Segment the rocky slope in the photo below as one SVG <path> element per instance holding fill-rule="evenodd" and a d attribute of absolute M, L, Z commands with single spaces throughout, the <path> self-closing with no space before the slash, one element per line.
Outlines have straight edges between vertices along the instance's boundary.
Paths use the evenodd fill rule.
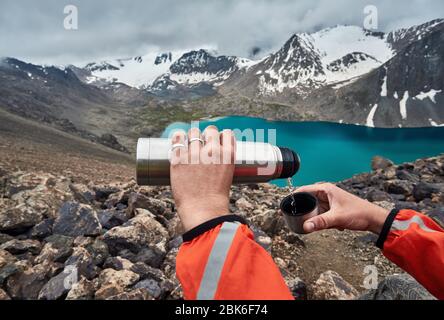
<path fill-rule="evenodd" d="M 49 173 L 40 171 L 12 170 L 4 160 L 0 170 L 0 299 L 180 299 L 183 293 L 175 276 L 175 258 L 181 239 L 182 228 L 168 187 L 138 187 L 132 180 L 97 183 L 94 175 L 80 183 L 74 172 Z M 233 187 L 230 202 L 232 211 L 247 218 L 256 234 L 256 240 L 271 253 L 295 296 L 301 298 L 323 299 L 354 298 L 362 291 L 363 272 L 365 265 L 376 265 L 380 279 L 400 271 L 383 257 L 372 243 L 375 237 L 367 233 L 340 232 L 332 230 L 310 235 L 299 236 L 289 233 L 277 211 L 280 199 L 290 191 L 265 184 Z M 444 155 L 397 166 L 382 158 L 375 158 L 372 164 L 374 171 L 355 176 L 337 184 L 362 197 L 385 207 L 412 208 L 423 211 L 444 226 Z"/>

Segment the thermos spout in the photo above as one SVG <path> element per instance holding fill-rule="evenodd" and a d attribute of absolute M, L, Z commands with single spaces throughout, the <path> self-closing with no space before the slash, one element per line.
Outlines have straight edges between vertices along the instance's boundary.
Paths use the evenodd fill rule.
<path fill-rule="evenodd" d="M 246 183 L 256 183 L 267 182 L 274 179 L 280 179 L 292 177 L 299 169 L 300 163 L 299 156 L 293 151 L 287 148 L 276 147 L 268 143 L 238 141 L 236 144 L 236 149 L 235 170 L 233 179 L 233 183 L 239 184 Z M 158 138 L 139 138 L 137 146 L 136 178 L 139 185 L 170 185 L 170 165 L 171 143 L 170 139 Z"/>

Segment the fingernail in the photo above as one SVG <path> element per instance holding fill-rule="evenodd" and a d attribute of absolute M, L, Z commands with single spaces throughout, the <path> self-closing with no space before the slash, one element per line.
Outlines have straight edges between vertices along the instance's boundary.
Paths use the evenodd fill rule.
<path fill-rule="evenodd" d="M 305 228 L 307 232 L 313 232 L 315 229 L 315 224 L 312 222 L 310 221 L 306 223 L 306 227 Z"/>

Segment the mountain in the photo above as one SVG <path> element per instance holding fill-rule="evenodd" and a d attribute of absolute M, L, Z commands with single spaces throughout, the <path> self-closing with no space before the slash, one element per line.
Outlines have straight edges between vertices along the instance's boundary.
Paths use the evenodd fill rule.
<path fill-rule="evenodd" d="M 294 121 L 328 121 L 382 127 L 403 127 L 436 126 L 444 124 L 443 101 L 444 51 L 443 47 L 444 19 L 438 19 L 419 25 L 386 33 L 369 31 L 357 26 L 337 26 L 310 33 L 293 34 L 280 49 L 259 60 L 255 60 L 219 54 L 209 49 L 180 50 L 168 52 L 152 52 L 126 59 L 106 59 L 80 66 L 71 65 L 64 67 L 38 66 L 11 58 L 3 59 L 0 65 L 0 108 L 31 119 L 44 122 L 97 142 L 103 134 L 110 145 L 117 141 L 126 146 L 132 145 L 139 134 L 158 135 L 169 122 L 191 120 L 209 116 L 243 115 Z"/>

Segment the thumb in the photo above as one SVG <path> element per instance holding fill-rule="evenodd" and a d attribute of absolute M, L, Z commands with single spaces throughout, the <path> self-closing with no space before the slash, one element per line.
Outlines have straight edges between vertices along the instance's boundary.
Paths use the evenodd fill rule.
<path fill-rule="evenodd" d="M 305 232 L 308 233 L 312 233 L 312 232 L 331 228 L 335 226 L 336 218 L 334 214 L 330 211 L 326 211 L 328 212 L 323 213 L 305 221 L 303 227 Z"/>

